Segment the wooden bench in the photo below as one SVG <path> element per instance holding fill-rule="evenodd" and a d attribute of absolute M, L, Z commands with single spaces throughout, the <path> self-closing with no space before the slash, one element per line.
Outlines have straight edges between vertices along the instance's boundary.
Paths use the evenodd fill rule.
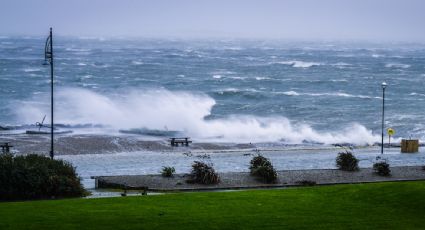
<path fill-rule="evenodd" d="M 186 137 L 182 138 L 170 138 L 170 142 L 171 146 L 176 147 L 180 146 L 179 145 L 179 144 L 187 146 L 189 146 L 189 143 L 193 143 L 192 142 L 189 137 Z"/>

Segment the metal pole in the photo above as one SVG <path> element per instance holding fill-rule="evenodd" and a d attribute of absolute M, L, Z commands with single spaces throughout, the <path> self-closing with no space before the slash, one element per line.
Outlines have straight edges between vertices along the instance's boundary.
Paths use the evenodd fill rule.
<path fill-rule="evenodd" d="M 53 51 L 53 45 L 52 28 L 50 28 L 50 42 L 51 56 L 50 60 L 51 74 L 51 145 L 50 156 L 52 160 L 54 157 L 54 95 L 54 77 L 53 79 L 54 74 Z"/>
<path fill-rule="evenodd" d="M 381 154 L 385 153 L 384 152 L 384 124 L 385 108 L 385 86 L 384 84 L 382 85 L 383 93 L 382 110 L 382 125 L 381 142 Z"/>

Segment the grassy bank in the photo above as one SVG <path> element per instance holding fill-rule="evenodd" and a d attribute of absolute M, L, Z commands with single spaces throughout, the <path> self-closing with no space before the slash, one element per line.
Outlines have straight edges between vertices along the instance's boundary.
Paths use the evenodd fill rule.
<path fill-rule="evenodd" d="M 78 199 L 43 201 L 0 203 L 0 229 L 156 229 L 311 229 L 425 229 L 425 182 L 389 182 L 385 183 L 331 186 L 287 189 L 281 190 L 258 190 L 234 192 L 217 192 L 187 193 L 153 196 L 93 199 Z"/>

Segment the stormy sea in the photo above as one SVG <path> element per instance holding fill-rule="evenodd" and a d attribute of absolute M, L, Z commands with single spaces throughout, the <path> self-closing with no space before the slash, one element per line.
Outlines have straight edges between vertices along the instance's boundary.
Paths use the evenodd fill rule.
<path fill-rule="evenodd" d="M 250 157 L 242 160 L 244 154 L 235 155 L 219 153 L 214 156 L 201 152 L 208 149 L 217 151 L 266 148 L 272 152 L 270 158 L 275 159 L 277 168 L 333 168 L 333 161 L 319 161 L 327 158 L 332 159 L 337 151 L 326 149 L 336 145 L 359 147 L 366 161 L 374 158 L 370 153 L 379 153 L 376 144 L 381 142 L 383 90 L 381 84 L 386 81 L 384 129 L 391 128 L 396 131 L 390 140 L 385 131 L 385 142 L 399 143 L 403 138 L 425 140 L 425 48 L 424 44 L 311 41 L 207 40 L 182 40 L 73 37 L 54 37 L 55 122 L 57 130 L 73 132 L 57 136 L 59 156 L 77 164 L 77 169 L 84 176 L 112 174 L 157 173 L 165 160 L 175 165 L 178 172 L 188 171 L 192 151 L 198 151 L 198 155 L 216 163 L 222 171 L 245 171 Z M 26 135 L 26 130 L 37 130 L 36 122 L 50 125 L 50 67 L 43 65 L 45 37 L 13 37 L 1 36 L 0 41 L 0 134 L 2 141 L 17 142 L 15 150 L 19 153 L 19 143 L 30 147 L 24 151 L 48 151 L 48 137 Z M 190 137 L 193 142 L 193 149 L 182 147 L 177 152 L 167 145 L 169 137 Z M 402 165 L 423 161 L 423 154 L 405 157 L 392 149 L 394 161 Z M 113 152 L 114 154 L 99 155 L 88 152 L 77 153 L 86 147 L 94 153 Z M 276 149 L 290 153 L 277 155 Z M 323 155 L 313 155 L 321 149 Z M 138 171 L 134 165 L 142 165 Z M 139 146 L 136 141 L 145 141 Z"/>

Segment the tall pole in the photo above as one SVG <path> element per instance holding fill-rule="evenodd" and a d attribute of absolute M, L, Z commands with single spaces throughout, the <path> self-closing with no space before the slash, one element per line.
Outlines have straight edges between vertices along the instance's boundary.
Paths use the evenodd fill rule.
<path fill-rule="evenodd" d="M 385 153 L 384 152 L 384 125 L 385 109 L 385 89 L 387 85 L 384 81 L 382 84 L 382 92 L 383 94 L 382 99 L 383 97 L 382 104 L 382 116 L 381 137 L 381 154 Z"/>
<path fill-rule="evenodd" d="M 54 77 L 53 70 L 54 72 L 53 53 L 53 43 L 52 28 L 50 28 L 50 48 L 51 56 L 50 60 L 51 74 L 51 145 L 50 156 L 52 160 L 54 157 L 54 80 L 53 75 Z"/>
<path fill-rule="evenodd" d="M 46 38 L 45 49 L 45 63 L 44 65 L 50 64 L 50 68 L 51 78 L 50 83 L 51 81 L 51 128 L 50 126 L 51 132 L 51 137 L 50 156 L 52 160 L 54 157 L 54 73 L 53 52 L 53 43 L 52 28 L 50 28 L 50 33 L 47 39 Z"/>

